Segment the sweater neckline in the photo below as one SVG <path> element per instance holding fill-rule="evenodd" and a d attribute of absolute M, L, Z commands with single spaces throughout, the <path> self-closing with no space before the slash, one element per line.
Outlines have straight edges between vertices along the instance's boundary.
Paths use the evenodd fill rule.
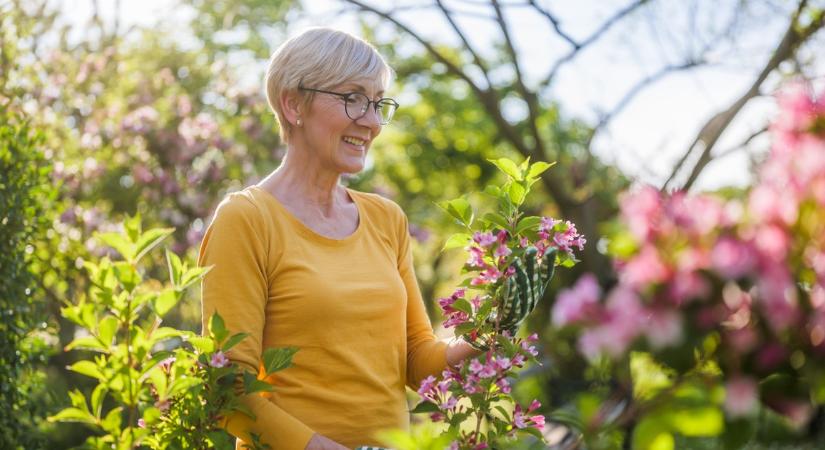
<path fill-rule="evenodd" d="M 363 206 L 357 192 L 345 187 L 347 193 L 356 206 L 358 214 L 358 223 L 356 229 L 348 236 L 341 238 L 334 238 L 320 234 L 307 225 L 297 217 L 275 196 L 258 185 L 252 185 L 248 189 L 255 191 L 265 198 L 265 202 L 273 207 L 278 211 L 278 215 L 284 217 L 292 223 L 295 230 L 305 237 L 317 242 L 329 245 L 345 245 L 356 240 L 362 233 L 362 229 L 365 227 L 364 222 L 366 219 Z"/>

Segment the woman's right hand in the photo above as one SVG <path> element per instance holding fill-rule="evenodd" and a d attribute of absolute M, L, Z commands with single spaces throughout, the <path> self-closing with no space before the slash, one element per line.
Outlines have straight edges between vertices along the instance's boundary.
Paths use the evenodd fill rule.
<path fill-rule="evenodd" d="M 349 450 L 348 448 L 341 445 L 322 435 L 315 433 L 307 444 L 304 450 Z"/>

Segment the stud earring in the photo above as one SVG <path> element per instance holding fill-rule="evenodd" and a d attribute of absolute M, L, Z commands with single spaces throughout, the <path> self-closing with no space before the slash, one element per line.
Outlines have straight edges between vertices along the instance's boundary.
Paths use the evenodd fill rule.
<path fill-rule="evenodd" d="M 302 126 L 302 121 L 299 117 L 296 121 L 296 125 L 299 127 Z"/>

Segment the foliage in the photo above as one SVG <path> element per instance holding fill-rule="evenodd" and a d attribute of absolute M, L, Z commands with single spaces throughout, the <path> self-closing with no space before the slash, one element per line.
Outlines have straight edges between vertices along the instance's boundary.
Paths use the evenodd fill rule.
<path fill-rule="evenodd" d="M 728 448 L 738 448 L 766 428 L 765 415 L 781 417 L 785 435 L 816 431 L 815 412 L 825 404 L 825 269 L 825 189 L 825 100 L 812 98 L 809 88 L 797 85 L 779 97 L 781 112 L 773 126 L 774 144 L 767 161 L 760 167 L 759 180 L 741 201 L 706 194 L 662 193 L 647 187 L 622 195 L 622 226 L 614 231 L 609 247 L 618 269 L 618 284 L 604 294 L 595 277 L 586 275 L 572 288 L 561 293 L 553 306 L 552 322 L 575 341 L 578 350 L 598 372 L 614 374 L 617 388 L 597 390 L 578 397 L 580 406 L 568 423 L 579 430 L 590 447 L 600 448 L 596 443 L 605 433 L 633 422 L 633 448 L 674 448 L 675 437 L 719 436 Z"/>
<path fill-rule="evenodd" d="M 33 448 L 41 445 L 32 431 L 33 407 L 27 398 L 30 394 L 27 380 L 33 364 L 40 356 L 34 342 L 44 308 L 43 303 L 36 294 L 39 290 L 36 276 L 31 269 L 33 244 L 45 234 L 45 206 L 54 192 L 47 181 L 50 168 L 42 153 L 43 135 L 34 131 L 19 115 L 0 102 L 0 312 L 0 336 L 4 336 L 0 344 L 0 377 L 3 381 L 0 395 L 0 448 Z"/>
<path fill-rule="evenodd" d="M 52 421 L 77 422 L 90 426 L 96 433 L 86 440 L 86 448 L 133 448 L 172 449 L 230 447 L 230 437 L 220 429 L 221 418 L 234 411 L 253 415 L 240 402 L 240 396 L 272 390 L 270 384 L 232 365 L 225 353 L 246 338 L 245 334 L 230 335 L 219 315 L 211 317 L 206 336 L 162 326 L 162 319 L 181 298 L 185 290 L 202 278 L 209 268 L 190 267 L 171 251 L 165 251 L 170 282 L 167 286 L 156 280 L 144 278 L 145 269 L 139 262 L 172 233 L 172 229 L 155 228 L 143 232 L 138 215 L 124 222 L 124 233 L 100 233 L 99 239 L 123 258 L 113 261 L 106 255 L 98 263 L 84 262 L 92 286 L 88 295 L 62 309 L 62 315 L 81 327 L 83 331 L 65 348 L 90 351 L 89 355 L 70 366 L 71 370 L 94 379 L 97 383 L 89 396 L 76 389 L 69 393 L 72 405 L 51 417 Z M 295 348 L 267 349 L 263 356 L 263 377 L 288 367 Z"/>

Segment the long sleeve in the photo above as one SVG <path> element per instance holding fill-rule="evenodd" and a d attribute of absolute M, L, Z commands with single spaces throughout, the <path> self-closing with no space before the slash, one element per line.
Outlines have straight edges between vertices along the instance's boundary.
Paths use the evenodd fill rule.
<path fill-rule="evenodd" d="M 402 219 L 398 230 L 399 240 L 399 250 L 398 269 L 404 284 L 407 294 L 407 384 L 415 390 L 421 381 L 429 375 L 437 375 L 447 367 L 446 350 L 447 344 L 438 340 L 433 331 L 431 323 L 428 317 L 414 270 L 413 259 L 407 218 L 398 208 Z"/>
<path fill-rule="evenodd" d="M 214 266 L 203 280 L 202 291 L 203 330 L 206 330 L 209 319 L 216 310 L 222 316 L 230 333 L 248 333 L 248 337 L 230 351 L 228 355 L 230 361 L 245 370 L 256 373 L 261 359 L 270 266 L 267 243 L 267 235 L 260 212 L 255 205 L 242 195 L 229 195 L 219 206 L 202 242 L 199 258 L 199 266 Z M 256 416 L 255 420 L 241 413 L 236 413 L 226 418 L 225 427 L 230 433 L 248 442 L 250 432 L 259 435 L 262 442 L 270 445 L 273 449 L 300 450 L 304 448 L 314 432 L 309 427 L 269 400 L 257 394 L 245 396 L 242 401 Z"/>

